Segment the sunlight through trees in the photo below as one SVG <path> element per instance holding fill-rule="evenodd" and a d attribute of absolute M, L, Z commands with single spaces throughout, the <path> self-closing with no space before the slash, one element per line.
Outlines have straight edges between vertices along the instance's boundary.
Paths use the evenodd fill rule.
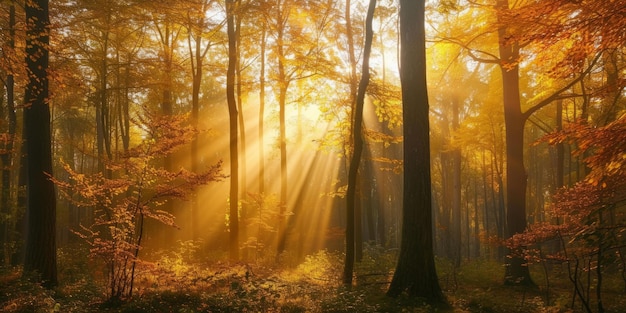
<path fill-rule="evenodd" d="M 117 311 L 334 311 L 367 312 L 444 310 L 510 312 L 562 311 L 619 312 L 626 304 L 620 296 L 626 286 L 625 190 L 626 36 L 626 0 L 419 0 L 259 0 L 89 0 L 30 1 L 0 0 L 0 295 L 0 311 L 82 312 L 97 303 L 99 309 Z"/>

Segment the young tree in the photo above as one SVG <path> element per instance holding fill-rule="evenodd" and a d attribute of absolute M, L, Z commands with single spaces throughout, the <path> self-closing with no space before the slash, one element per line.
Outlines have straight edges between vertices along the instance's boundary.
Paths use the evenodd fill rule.
<path fill-rule="evenodd" d="M 364 51 L 362 67 L 362 75 L 359 83 L 354 115 L 354 123 L 352 136 L 354 144 L 354 148 L 350 163 L 348 181 L 348 187 L 346 197 L 347 206 L 346 215 L 346 251 L 343 278 L 344 285 L 351 285 L 352 283 L 355 252 L 355 223 L 361 223 L 361 221 L 355 219 L 355 211 L 356 193 L 358 173 L 363 147 L 363 135 L 362 131 L 363 121 L 363 113 L 365 98 L 365 94 L 369 81 L 370 76 L 369 67 L 369 60 L 373 37 L 373 29 L 372 22 L 377 0 L 370 0 L 366 18 L 366 31 Z"/>
<path fill-rule="evenodd" d="M 236 39 L 234 17 L 238 0 L 226 0 L 227 27 L 228 39 L 228 61 L 226 94 L 229 112 L 230 132 L 230 196 L 229 200 L 230 208 L 229 212 L 230 242 L 230 258 L 236 261 L 239 257 L 239 225 L 238 202 L 238 140 L 237 136 L 238 124 L 238 118 L 237 105 L 235 97 L 235 71 L 237 62 Z"/>
<path fill-rule="evenodd" d="M 134 281 L 141 264 L 139 253 L 143 245 L 147 221 L 152 220 L 176 228 L 175 217 L 161 208 L 173 200 L 186 200 L 193 190 L 202 185 L 221 179 L 220 163 L 198 173 L 188 171 L 183 168 L 177 171 L 170 171 L 158 161 L 191 141 L 197 131 L 188 122 L 185 116 L 163 116 L 146 112 L 135 120 L 135 124 L 144 131 L 146 139 L 118 159 L 108 163 L 114 178 L 109 178 L 100 172 L 90 175 L 78 173 L 66 164 L 64 169 L 69 174 L 67 181 L 54 180 L 59 187 L 61 194 L 75 205 L 83 208 L 96 207 L 93 225 L 83 226 L 74 232 L 89 244 L 91 256 L 102 258 L 106 267 L 108 296 L 110 301 L 117 302 L 132 298 Z"/>
<path fill-rule="evenodd" d="M 56 202 L 54 185 L 49 177 L 52 173 L 51 128 L 48 87 L 49 39 L 49 13 L 47 0 L 27 1 L 25 6 L 26 20 L 26 60 L 28 81 L 25 92 L 24 130 L 26 138 L 26 148 L 28 160 L 27 177 L 27 207 L 28 229 L 26 241 L 26 256 L 24 264 L 25 273 L 34 271 L 41 275 L 42 283 L 47 287 L 54 287 L 57 283 L 56 242 Z"/>
<path fill-rule="evenodd" d="M 425 23 L 425 1 L 400 0 L 400 38 L 401 42 L 400 69 L 403 109 L 404 159 L 403 223 L 399 258 L 393 278 L 386 295 L 394 297 L 407 290 L 411 297 L 423 297 L 432 302 L 444 302 L 444 297 L 440 288 L 435 267 L 433 246 L 430 159 L 429 120 L 429 110 L 426 79 Z"/>

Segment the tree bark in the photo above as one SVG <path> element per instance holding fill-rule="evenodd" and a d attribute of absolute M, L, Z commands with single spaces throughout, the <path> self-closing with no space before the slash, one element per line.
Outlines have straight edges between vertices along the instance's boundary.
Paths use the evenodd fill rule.
<path fill-rule="evenodd" d="M 519 86 L 519 68 L 517 64 L 519 57 L 519 46 L 514 42 L 507 42 L 507 29 L 504 25 L 498 28 L 499 48 L 503 86 L 504 116 L 505 117 L 506 163 L 506 235 L 508 239 L 518 233 L 522 233 L 526 228 L 526 201 L 527 175 L 524 165 L 524 133 L 525 117 L 521 110 Z M 508 255 L 505 259 L 505 284 L 523 285 L 532 284 L 528 267 L 524 259 L 518 255 L 518 251 L 509 249 Z M 508 0 L 498 0 L 497 5 L 498 12 L 508 11 Z"/>
<path fill-rule="evenodd" d="M 362 132 L 363 120 L 363 113 L 365 94 L 370 79 L 369 66 L 369 61 L 373 37 L 373 29 L 372 22 L 377 0 L 370 0 L 366 18 L 366 30 L 361 79 L 359 83 L 355 107 L 352 138 L 353 136 L 354 147 L 350 162 L 348 177 L 348 187 L 346 195 L 346 249 L 343 278 L 343 283 L 348 286 L 352 284 L 355 255 L 355 223 L 360 223 L 361 221 L 355 219 L 358 173 L 363 147 L 363 136 Z"/>
<path fill-rule="evenodd" d="M 230 260 L 238 260 L 239 256 L 239 228 L 238 205 L 238 142 L 237 133 L 238 129 L 237 120 L 238 118 L 237 105 L 235 97 L 235 72 L 237 60 L 236 41 L 234 22 L 235 7 L 237 2 L 236 0 L 226 0 L 227 23 L 228 41 L 228 61 L 226 94 L 229 112 L 230 134 L 230 206 L 229 211 L 230 217 L 229 221 L 230 239 Z"/>
<path fill-rule="evenodd" d="M 17 118 L 15 108 L 14 76 L 12 72 L 8 72 L 6 79 L 7 111 L 8 123 L 8 140 L 5 145 L 5 151 L 2 155 L 2 186 L 0 212 L 7 215 L 11 214 L 11 192 L 12 186 L 11 175 L 13 167 L 14 153 L 14 147 L 17 125 Z M 9 219 L 0 220 L 0 242 L 3 246 L 1 251 L 2 255 L 1 261 L 6 265 L 10 264 L 11 252 L 9 248 L 9 243 L 13 241 L 14 239 L 9 230 L 11 229 Z M 15 16 L 15 3 L 11 0 L 9 11 L 9 49 L 15 50 L 15 27 L 16 23 Z"/>
<path fill-rule="evenodd" d="M 26 62 L 28 74 L 28 81 L 25 92 L 25 110 L 24 131 L 26 135 L 27 154 L 29 159 L 27 171 L 27 208 L 28 230 L 26 244 L 26 255 L 24 265 L 25 273 L 36 271 L 40 275 L 44 286 L 50 288 L 57 285 L 56 239 L 56 203 L 54 185 L 47 175 L 52 175 L 51 130 L 47 72 L 49 60 L 49 13 L 47 0 L 28 1 L 25 6 L 27 28 L 26 39 Z"/>
<path fill-rule="evenodd" d="M 400 37 L 401 45 L 400 70 L 403 108 L 404 161 L 403 224 L 399 258 L 393 278 L 386 295 L 395 297 L 406 290 L 411 297 L 422 297 L 433 303 L 445 301 L 439 283 L 435 267 L 433 245 L 431 184 L 430 167 L 429 111 L 426 78 L 425 21 L 425 0 L 400 0 Z"/>
<path fill-rule="evenodd" d="M 284 34 L 288 18 L 288 11 L 284 2 L 280 1 L 277 5 L 279 14 L 276 18 L 277 20 L 276 48 L 278 61 L 278 67 L 279 101 L 279 138 L 280 160 L 280 206 L 278 219 L 277 232 L 278 241 L 276 255 L 276 261 L 285 248 L 284 241 L 280 239 L 285 235 L 286 227 L 285 222 L 287 214 L 287 195 L 288 185 L 286 135 L 286 97 L 290 81 L 288 80 L 285 67 Z"/>

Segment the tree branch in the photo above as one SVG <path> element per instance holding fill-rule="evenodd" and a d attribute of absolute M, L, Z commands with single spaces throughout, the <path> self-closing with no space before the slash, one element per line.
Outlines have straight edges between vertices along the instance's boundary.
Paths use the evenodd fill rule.
<path fill-rule="evenodd" d="M 550 96 L 541 101 L 530 108 L 522 114 L 523 119 L 526 120 L 534 113 L 543 107 L 560 98 L 562 93 L 570 88 L 577 83 L 584 79 L 585 76 L 590 73 L 593 68 L 599 59 L 602 53 L 598 53 L 589 65 L 578 77 L 567 84 L 563 87 L 559 89 Z"/>

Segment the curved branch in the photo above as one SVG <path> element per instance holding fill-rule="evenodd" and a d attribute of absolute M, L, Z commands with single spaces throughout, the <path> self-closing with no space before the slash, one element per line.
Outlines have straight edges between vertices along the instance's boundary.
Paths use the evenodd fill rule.
<path fill-rule="evenodd" d="M 578 77 L 567 84 L 563 87 L 559 89 L 550 96 L 541 101 L 530 108 L 525 112 L 522 113 L 522 119 L 526 120 L 534 113 L 543 107 L 560 98 L 562 93 L 570 88 L 577 83 L 584 79 L 591 71 L 599 59 L 602 53 L 598 53 L 589 65 Z"/>

